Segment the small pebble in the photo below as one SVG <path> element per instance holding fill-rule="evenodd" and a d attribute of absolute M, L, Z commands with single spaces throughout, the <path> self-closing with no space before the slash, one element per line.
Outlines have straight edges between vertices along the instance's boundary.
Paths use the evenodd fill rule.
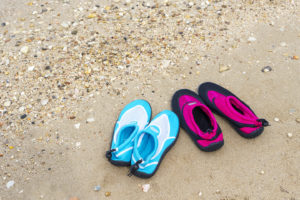
<path fill-rule="evenodd" d="M 33 71 L 35 67 L 36 66 L 29 66 L 27 69 L 27 71 Z"/>
<path fill-rule="evenodd" d="M 6 26 L 6 23 L 4 22 L 2 23 L 1 24 L 2 27 Z"/>
<path fill-rule="evenodd" d="M 145 184 L 141 186 L 143 187 L 142 188 L 143 192 L 148 192 L 150 188 L 150 184 Z"/>
<path fill-rule="evenodd" d="M 74 127 L 77 129 L 81 128 L 80 127 L 80 123 L 76 123 L 78 124 L 74 124 Z"/>
<path fill-rule="evenodd" d="M 300 118 L 296 118 L 296 120 L 294 120 L 298 123 L 300 123 Z"/>
<path fill-rule="evenodd" d="M 12 187 L 15 183 L 12 179 L 11 181 L 7 182 L 6 186 L 7 188 L 8 189 Z"/>
<path fill-rule="evenodd" d="M 279 122 L 280 121 L 279 118 L 275 117 L 274 120 L 275 122 Z"/>
<path fill-rule="evenodd" d="M 270 66 L 267 66 L 263 67 L 261 71 L 264 72 L 268 72 L 272 71 L 272 68 Z"/>
<path fill-rule="evenodd" d="M 77 30 L 73 30 L 71 33 L 73 35 L 75 35 L 79 32 Z"/>
<path fill-rule="evenodd" d="M 189 6 L 193 6 L 195 4 L 193 2 L 189 2 Z"/>
<path fill-rule="evenodd" d="M 27 46 L 25 46 L 20 49 L 21 53 L 26 54 L 28 53 L 29 49 L 29 47 Z"/>
<path fill-rule="evenodd" d="M 122 65 L 120 65 L 119 64 L 118 69 L 124 69 L 126 67 Z"/>
<path fill-rule="evenodd" d="M 43 99 L 42 101 L 41 99 L 41 103 L 44 107 L 48 102 L 48 99 Z"/>
<path fill-rule="evenodd" d="M 50 66 L 46 66 L 45 69 L 46 70 L 50 70 L 52 68 Z"/>
<path fill-rule="evenodd" d="M 94 191 L 100 191 L 101 187 L 102 186 L 98 185 L 94 187 Z"/>
<path fill-rule="evenodd" d="M 248 38 L 249 43 L 250 42 L 252 42 L 256 41 L 256 38 L 252 36 Z"/>
<path fill-rule="evenodd" d="M 111 196 L 111 192 L 105 192 L 105 196 L 107 197 Z"/>
<path fill-rule="evenodd" d="M 287 44 L 284 42 L 282 42 L 281 41 L 280 46 L 285 47 Z"/>
<path fill-rule="evenodd" d="M 293 135 L 292 133 L 288 133 L 287 135 L 290 139 Z"/>
<path fill-rule="evenodd" d="M 92 13 L 88 15 L 87 18 L 90 19 L 94 18 L 98 15 L 94 14 L 96 13 Z"/>
<path fill-rule="evenodd" d="M 165 68 L 169 67 L 171 63 L 171 60 L 163 60 L 162 63 L 162 67 Z"/>
<path fill-rule="evenodd" d="M 4 104 L 5 107 L 9 107 L 11 105 L 11 101 L 5 101 Z"/>
<path fill-rule="evenodd" d="M 260 174 L 263 175 L 265 173 L 262 169 L 262 171 L 260 171 Z"/>
<path fill-rule="evenodd" d="M 290 109 L 289 110 L 289 114 L 294 114 L 296 111 L 296 109 L 292 108 Z"/>
<path fill-rule="evenodd" d="M 96 120 L 92 117 L 89 118 L 85 121 L 88 123 L 94 122 Z"/>
<path fill-rule="evenodd" d="M 225 71 L 228 71 L 230 68 L 230 66 L 224 65 L 220 65 L 219 68 L 219 72 L 221 73 Z"/>
<path fill-rule="evenodd" d="M 76 142 L 75 146 L 78 148 L 81 146 L 81 142 Z"/>
<path fill-rule="evenodd" d="M 25 108 L 26 107 L 22 106 L 18 109 L 21 114 L 25 109 Z"/>
<path fill-rule="evenodd" d="M 28 115 L 24 114 L 20 116 L 21 119 L 25 119 L 27 116 Z"/>
<path fill-rule="evenodd" d="M 198 194 L 199 198 L 200 197 L 202 196 L 202 192 L 200 191 Z"/>
<path fill-rule="evenodd" d="M 62 22 L 61 25 L 62 27 L 67 28 L 69 27 L 69 23 L 67 22 Z"/>

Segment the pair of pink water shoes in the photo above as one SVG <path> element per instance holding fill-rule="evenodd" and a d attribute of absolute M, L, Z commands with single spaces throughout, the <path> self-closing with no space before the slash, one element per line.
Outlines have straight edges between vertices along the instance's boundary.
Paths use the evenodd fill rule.
<path fill-rule="evenodd" d="M 214 151 L 222 147 L 224 143 L 223 135 L 222 131 L 215 118 L 212 111 L 227 119 L 233 128 L 242 136 L 246 138 L 253 138 L 259 136 L 263 131 L 265 126 L 269 125 L 267 120 L 258 118 L 251 108 L 245 103 L 232 93 L 226 89 L 214 83 L 207 82 L 200 85 L 198 89 L 198 94 L 192 91 L 185 89 L 180 90 L 175 93 L 172 100 L 172 108 L 179 118 L 181 127 L 185 129 L 195 143 L 201 150 L 209 152 Z"/>

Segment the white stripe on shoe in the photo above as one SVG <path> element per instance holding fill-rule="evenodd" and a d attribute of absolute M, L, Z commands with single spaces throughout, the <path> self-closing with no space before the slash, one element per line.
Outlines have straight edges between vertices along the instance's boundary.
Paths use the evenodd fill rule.
<path fill-rule="evenodd" d="M 116 157 L 118 157 L 123 154 L 127 152 L 128 151 L 132 150 L 133 148 L 134 147 L 130 147 L 126 149 L 117 154 Z"/>
<path fill-rule="evenodd" d="M 151 162 L 153 163 L 149 163 L 144 166 L 139 166 L 139 168 L 143 169 L 152 165 L 157 165 L 159 163 L 157 162 Z"/>

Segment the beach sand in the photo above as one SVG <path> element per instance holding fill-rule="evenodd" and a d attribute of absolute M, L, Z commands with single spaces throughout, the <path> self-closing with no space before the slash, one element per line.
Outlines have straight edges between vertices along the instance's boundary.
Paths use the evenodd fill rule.
<path fill-rule="evenodd" d="M 146 1 L 89 1 L 69 0 L 49 1 L 1 0 L 0 7 L 0 160 L 0 200 L 64 200 L 130 199 L 186 199 L 227 200 L 300 200 L 300 5 L 300 1 Z M 238 135 L 223 118 L 216 115 L 217 120 L 223 131 L 225 144 L 216 152 L 206 153 L 197 148 L 184 130 L 180 130 L 178 141 L 165 157 L 156 174 L 150 180 L 127 176 L 128 167 L 117 167 L 110 164 L 105 157 L 105 151 L 109 149 L 114 124 L 122 108 L 134 99 L 145 99 L 151 103 L 153 116 L 165 109 L 171 109 L 171 99 L 176 90 L 184 88 L 196 91 L 199 85 L 207 81 L 215 82 L 230 90 L 247 103 L 259 117 L 267 119 L 270 123 L 261 136 L 254 139 L 245 139 Z M 144 184 L 151 184 L 148 192 L 141 191 Z M 265 73 L 260 70 L 269 65 L 273 70 Z M 94 191 L 94 186 L 101 186 L 100 191 Z M 228 70 L 220 72 L 220 67 Z"/>

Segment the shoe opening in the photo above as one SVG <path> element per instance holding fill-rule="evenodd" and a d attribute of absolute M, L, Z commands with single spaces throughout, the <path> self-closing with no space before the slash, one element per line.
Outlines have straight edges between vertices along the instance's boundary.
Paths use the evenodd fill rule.
<path fill-rule="evenodd" d="M 213 130 L 213 128 L 210 118 L 201 108 L 202 107 L 195 107 L 192 112 L 194 117 L 194 119 L 196 123 L 197 124 L 201 131 L 206 132 L 208 131 L 206 130 Z"/>
<path fill-rule="evenodd" d="M 127 126 L 129 127 L 125 127 L 119 134 L 118 146 L 123 144 L 131 135 L 135 130 L 136 128 L 136 126 Z"/>
<path fill-rule="evenodd" d="M 142 159 L 143 160 L 147 160 L 154 150 L 155 148 L 155 142 L 153 136 L 147 133 L 142 133 L 140 137 L 138 142 L 137 149 Z"/>
<path fill-rule="evenodd" d="M 244 115 L 244 112 L 235 105 L 236 104 L 231 103 L 232 107 L 238 112 L 243 115 Z"/>
<path fill-rule="evenodd" d="M 251 118 L 255 117 L 255 116 L 251 111 L 244 107 L 240 105 L 242 103 L 236 99 L 231 98 L 230 97 L 229 102 L 233 109 L 242 115 L 246 117 Z"/>

